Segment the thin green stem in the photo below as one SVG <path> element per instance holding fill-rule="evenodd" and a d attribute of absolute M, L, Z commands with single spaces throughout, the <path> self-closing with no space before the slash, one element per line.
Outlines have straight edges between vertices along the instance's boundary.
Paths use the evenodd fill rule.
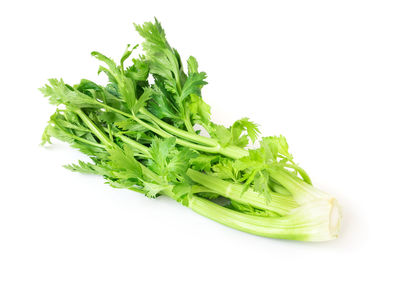
<path fill-rule="evenodd" d="M 111 130 L 111 125 L 109 124 L 107 124 L 107 131 L 109 135 L 109 138 L 112 142 L 114 140 L 113 137 Z"/>
<path fill-rule="evenodd" d="M 195 149 L 199 151 L 211 153 L 216 154 L 214 153 L 219 153 L 220 149 L 220 147 L 219 146 L 211 147 L 200 145 L 193 143 L 177 138 L 176 139 L 176 143 L 182 146 Z"/>
<path fill-rule="evenodd" d="M 221 150 L 219 146 L 209 147 L 189 142 L 176 137 L 176 143 L 182 146 L 183 146 L 195 149 L 199 151 L 207 152 L 212 153 L 217 153 Z M 165 131 L 161 129 L 159 129 L 149 124 L 138 118 L 134 115 L 130 116 L 140 124 L 148 129 L 161 136 L 165 138 L 169 138 L 174 136 Z"/>
<path fill-rule="evenodd" d="M 175 135 L 191 141 L 209 146 L 213 146 L 214 147 L 219 145 L 217 141 L 211 138 L 209 138 L 195 134 L 193 134 L 175 127 L 169 124 L 158 118 L 144 108 L 141 108 L 139 111 L 148 117 L 162 128 L 171 133 Z"/>
<path fill-rule="evenodd" d="M 248 156 L 249 154 L 248 150 L 245 149 L 237 146 L 231 145 L 226 147 L 220 148 L 219 152 L 220 154 L 228 157 L 234 159 L 240 159 L 240 158 Z"/>
<path fill-rule="evenodd" d="M 147 123 L 136 116 L 135 115 L 131 115 L 130 117 L 143 126 L 153 132 L 165 138 L 173 137 L 174 136 L 165 131 L 159 128 L 155 127 L 150 124 Z"/>
<path fill-rule="evenodd" d="M 101 144 L 94 142 L 88 140 L 77 136 L 67 131 L 62 127 L 55 122 L 51 121 L 54 125 L 58 127 L 62 132 L 66 134 L 70 137 L 74 139 L 90 145 L 101 148 L 105 148 L 105 146 Z"/>
<path fill-rule="evenodd" d="M 185 112 L 185 116 L 184 123 L 187 130 L 189 132 L 193 134 L 196 134 L 190 119 L 190 114 L 189 112 Z"/>
<path fill-rule="evenodd" d="M 306 182 L 311 185 L 312 185 L 311 179 L 310 178 L 304 169 L 295 164 L 292 160 L 289 161 L 293 164 L 285 164 L 285 167 L 293 169 L 297 171 L 303 179 Z"/>
<path fill-rule="evenodd" d="M 195 144 L 175 137 L 176 138 L 176 143 L 179 145 L 197 150 L 199 151 L 211 153 L 218 153 L 220 149 L 217 147 L 209 147 Z M 125 136 L 123 137 L 124 142 L 130 145 L 135 148 L 139 147 L 140 144 L 142 148 L 147 148 L 147 147 Z M 173 137 L 174 137 L 174 136 L 168 134 L 168 135 L 162 137 L 168 138 Z M 122 139 L 121 135 L 116 135 L 116 136 L 121 138 Z M 126 140 L 129 139 L 131 140 Z"/>
<path fill-rule="evenodd" d="M 109 106 L 100 102 L 96 101 L 99 105 L 110 110 L 118 113 L 134 120 L 140 124 L 144 127 L 164 138 L 174 137 L 172 134 L 186 139 L 192 141 L 191 143 L 187 141 L 179 138 L 176 139 L 176 143 L 180 145 L 195 149 L 199 151 L 207 152 L 215 154 L 218 153 L 231 158 L 236 159 L 243 157 L 248 155 L 248 151 L 242 148 L 235 146 L 220 147 L 220 146 L 216 140 L 195 134 L 193 134 L 170 125 L 163 121 L 158 118 L 145 109 L 141 107 L 140 112 L 148 117 L 152 121 L 163 129 L 158 128 L 150 124 L 145 122 L 136 116 L 131 114 L 129 114 L 115 108 Z M 208 146 L 198 145 L 203 144 Z M 192 142 L 196 142 L 200 144 L 198 144 Z M 173 134 L 167 133 L 169 132 Z"/>
<path fill-rule="evenodd" d="M 112 146 L 113 144 L 113 142 L 96 126 L 84 112 L 80 109 L 73 109 L 74 112 L 78 114 L 78 115 L 82 120 L 89 128 L 93 133 L 93 134 L 97 136 L 100 141 L 105 145 L 108 146 Z"/>
<path fill-rule="evenodd" d="M 143 153 L 146 157 L 150 158 L 151 157 L 150 153 L 149 148 L 126 136 L 120 134 L 116 134 L 115 136 L 122 140 L 125 143 L 129 145 Z"/>

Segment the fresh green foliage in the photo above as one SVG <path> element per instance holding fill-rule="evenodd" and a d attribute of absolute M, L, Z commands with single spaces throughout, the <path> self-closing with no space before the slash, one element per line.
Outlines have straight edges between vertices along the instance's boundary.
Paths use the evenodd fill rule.
<path fill-rule="evenodd" d="M 212 135 L 217 138 L 217 139 L 222 146 L 234 145 L 240 147 L 246 147 L 249 143 L 249 138 L 253 143 L 256 141 L 259 134 L 259 130 L 257 124 L 253 123 L 247 117 L 242 119 L 238 120 L 229 128 L 227 128 L 222 125 L 213 124 L 213 128 L 211 132 Z"/>
<path fill-rule="evenodd" d="M 134 26 L 144 40 L 142 47 L 145 55 L 135 55 L 138 45 L 128 46 L 118 62 L 98 52 L 91 52 L 102 64 L 98 71 L 106 74 L 109 82 L 104 86 L 83 78 L 77 85 L 68 85 L 61 79 L 51 79 L 40 91 L 58 108 L 51 117 L 42 137 L 42 144 L 50 143 L 52 137 L 65 142 L 87 155 L 90 162 L 79 161 L 65 167 L 70 170 L 87 174 L 101 175 L 111 187 L 125 188 L 142 193 L 151 198 L 164 195 L 169 197 L 205 216 L 237 229 L 262 236 L 311 241 L 328 240 L 336 237 L 339 227 L 340 217 L 338 205 L 332 197 L 312 186 L 309 176 L 294 160 L 288 149 L 288 145 L 284 136 L 274 136 L 258 139 L 259 133 L 258 125 L 246 118 L 235 121 L 229 128 L 212 122 L 210 118 L 210 108 L 202 99 L 202 89 L 206 83 L 206 73 L 200 72 L 197 60 L 191 55 L 184 66 L 178 52 L 167 41 L 165 32 L 159 22 L 155 21 Z M 200 136 L 199 128 L 203 128 L 209 136 Z M 256 148 L 249 147 L 250 143 L 260 147 Z"/>

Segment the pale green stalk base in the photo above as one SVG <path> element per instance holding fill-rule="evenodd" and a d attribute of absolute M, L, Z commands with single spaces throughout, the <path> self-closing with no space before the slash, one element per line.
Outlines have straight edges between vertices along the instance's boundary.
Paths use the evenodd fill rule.
<path fill-rule="evenodd" d="M 271 177 L 277 181 L 290 192 L 293 197 L 295 201 L 301 204 L 318 199 L 329 199 L 333 197 L 327 193 L 322 191 L 307 183 L 295 176 L 283 170 L 279 169 L 270 168 L 268 171 Z"/>
<path fill-rule="evenodd" d="M 261 236 L 274 238 L 304 241 L 325 241 L 335 239 L 338 235 L 338 231 L 340 227 L 340 211 L 335 199 L 328 200 L 322 199 L 309 202 L 291 211 L 287 216 L 279 217 L 262 217 L 245 214 L 229 209 L 225 208 L 213 203 L 206 199 L 192 195 L 188 201 L 188 206 L 196 212 L 204 216 L 227 226 L 249 233 Z"/>

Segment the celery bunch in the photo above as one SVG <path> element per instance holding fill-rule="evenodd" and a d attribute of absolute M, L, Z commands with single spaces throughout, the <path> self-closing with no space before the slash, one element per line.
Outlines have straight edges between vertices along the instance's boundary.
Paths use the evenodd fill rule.
<path fill-rule="evenodd" d="M 308 241 L 322 241 L 337 238 L 341 218 L 339 206 L 334 198 L 312 186 L 310 178 L 304 170 L 296 164 L 288 150 L 288 145 L 284 137 L 263 137 L 258 140 L 259 131 L 257 126 L 247 118 L 240 119 L 228 128 L 210 121 L 210 107 L 202 100 L 201 89 L 206 83 L 206 73 L 199 72 L 197 60 L 191 56 L 184 65 L 179 54 L 166 40 L 165 33 L 159 22 L 135 25 L 137 31 L 144 38 L 143 47 L 145 54 L 135 58 L 131 55 L 137 46 L 127 47 L 118 64 L 97 51 L 91 54 L 103 63 L 98 71 L 107 74 L 109 81 L 106 87 L 84 79 L 77 85 L 69 85 L 60 80 L 52 79 L 41 90 L 51 103 L 59 107 L 51 117 L 43 135 L 43 145 L 53 137 L 66 142 L 88 156 L 91 161 L 66 166 L 69 170 L 100 175 L 113 187 L 131 189 L 152 198 L 162 195 L 172 198 L 202 215 L 233 228 L 257 235 L 278 238 Z M 256 143 L 260 146 L 254 149 L 248 148 L 249 142 Z M 200 136 L 200 130 L 204 131 L 209 136 Z"/>

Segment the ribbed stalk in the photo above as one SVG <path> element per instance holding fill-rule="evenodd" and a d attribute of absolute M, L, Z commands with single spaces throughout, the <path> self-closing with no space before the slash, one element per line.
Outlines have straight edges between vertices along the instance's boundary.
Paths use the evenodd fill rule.
<path fill-rule="evenodd" d="M 120 141 L 122 141 L 127 144 L 143 153 L 145 156 L 150 157 L 151 157 L 149 150 L 147 147 L 128 137 L 120 134 L 119 134 L 114 135 L 122 140 Z"/>
<path fill-rule="evenodd" d="M 81 109 L 73 109 L 74 112 L 78 114 L 78 115 L 82 120 L 88 127 L 92 132 L 93 134 L 97 136 L 100 141 L 105 145 L 108 146 L 112 146 L 113 144 L 109 137 L 106 136 L 90 119 Z"/>
<path fill-rule="evenodd" d="M 268 204 L 264 196 L 250 189 L 243 192 L 243 185 L 231 183 L 215 177 L 190 169 L 189 169 L 186 174 L 195 182 L 207 188 L 220 195 L 236 201 L 243 204 L 247 204 L 260 209 L 273 211 L 281 215 L 285 215 L 293 209 L 299 206 L 290 196 L 283 195 L 276 193 L 271 193 L 271 199 Z"/>
<path fill-rule="evenodd" d="M 188 140 L 191 141 L 209 146 L 217 146 L 218 142 L 214 139 L 190 133 L 186 131 L 175 127 L 167 123 L 155 116 L 144 108 L 140 108 L 140 112 L 145 115 L 157 124 L 168 132 L 175 135 Z"/>
<path fill-rule="evenodd" d="M 192 195 L 188 201 L 188 207 L 200 214 L 213 220 L 230 227 L 246 232 L 257 235 L 274 238 L 287 239 L 305 241 L 324 241 L 336 238 L 338 234 L 340 215 L 337 204 L 335 200 L 317 200 L 304 205 L 292 211 L 289 215 L 282 217 L 262 217 L 245 214 L 229 209 L 222 207 L 203 198 Z"/>
<path fill-rule="evenodd" d="M 299 178 L 284 170 L 285 169 L 281 169 L 269 168 L 268 171 L 271 177 L 278 182 L 288 190 L 292 195 L 295 201 L 301 204 L 317 199 L 321 199 L 323 198 L 327 199 L 332 197 L 330 195 L 322 191 L 303 181 Z"/>

